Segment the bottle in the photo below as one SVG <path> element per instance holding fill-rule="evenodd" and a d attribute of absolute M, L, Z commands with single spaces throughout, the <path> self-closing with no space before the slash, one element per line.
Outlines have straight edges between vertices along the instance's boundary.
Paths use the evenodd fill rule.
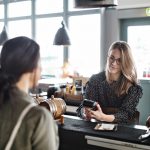
<path fill-rule="evenodd" d="M 150 78 L 150 67 L 148 70 L 147 77 Z"/>
<path fill-rule="evenodd" d="M 70 87 L 68 83 L 67 82 L 66 89 L 66 94 L 69 94 L 70 90 Z"/>
<path fill-rule="evenodd" d="M 76 91 L 76 88 L 74 84 L 71 89 L 71 94 L 74 95 L 75 95 Z"/>
<path fill-rule="evenodd" d="M 143 73 L 143 77 L 146 78 L 147 77 L 147 73 L 146 68 L 144 68 Z"/>
<path fill-rule="evenodd" d="M 60 89 L 62 93 L 65 93 L 66 91 L 66 85 L 64 84 L 62 85 L 60 85 Z"/>
<path fill-rule="evenodd" d="M 81 86 L 77 86 L 76 89 L 76 95 L 82 95 L 82 87 Z"/>

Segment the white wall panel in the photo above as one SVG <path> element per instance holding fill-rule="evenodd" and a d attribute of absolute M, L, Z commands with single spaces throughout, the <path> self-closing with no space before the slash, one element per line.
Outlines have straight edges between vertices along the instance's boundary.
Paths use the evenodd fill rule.
<path fill-rule="evenodd" d="M 150 0 L 118 0 L 118 4 L 117 9 L 123 9 L 134 8 L 149 7 L 150 7 Z"/>

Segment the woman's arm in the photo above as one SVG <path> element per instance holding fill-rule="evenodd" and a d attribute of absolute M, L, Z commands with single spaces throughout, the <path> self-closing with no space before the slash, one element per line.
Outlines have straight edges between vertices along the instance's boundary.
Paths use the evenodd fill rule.
<path fill-rule="evenodd" d="M 142 96 L 143 92 L 142 94 L 142 90 L 141 86 L 137 85 L 135 86 L 131 86 L 128 91 L 127 95 L 126 95 L 124 100 L 123 101 L 122 105 L 119 109 L 119 110 L 115 115 L 114 113 L 115 119 L 114 121 L 117 122 L 122 123 L 126 123 L 131 119 L 133 118 L 135 114 L 136 108 L 139 102 L 139 100 Z"/>
<path fill-rule="evenodd" d="M 101 84 L 101 83 L 104 79 L 103 74 L 105 73 L 99 73 L 101 74 L 94 75 L 90 78 L 86 85 L 85 96 L 86 99 L 89 99 L 94 101 L 98 101 L 100 97 L 100 95 L 99 97 L 101 90 L 100 92 L 101 88 L 100 90 Z"/>
<path fill-rule="evenodd" d="M 93 110 L 86 111 L 86 115 L 92 117 L 90 118 L 95 118 L 97 120 L 109 122 L 126 123 L 131 119 L 133 118 L 135 114 L 136 108 L 139 102 L 139 100 L 142 96 L 142 89 L 138 84 L 137 86 L 133 86 L 129 88 L 128 94 L 126 95 L 124 100 L 123 101 L 122 106 L 117 110 L 120 110 L 116 113 L 114 114 L 108 114 L 110 115 L 103 113 L 103 112 L 99 104 L 97 106 L 97 110 L 95 111 L 91 111 Z"/>
<path fill-rule="evenodd" d="M 87 115 L 91 117 L 89 118 L 95 118 L 96 120 L 108 122 L 113 122 L 115 118 L 115 116 L 113 115 L 108 115 L 102 112 L 102 110 L 99 104 L 97 104 L 97 110 L 95 111 L 89 110 L 89 112 L 87 112 Z"/>
<path fill-rule="evenodd" d="M 97 101 L 99 98 L 98 93 L 99 95 L 98 90 L 98 85 L 96 85 L 101 83 L 98 82 L 98 78 L 97 75 L 93 75 L 89 80 L 86 85 L 86 91 L 84 97 L 84 99 L 88 99 L 90 100 Z M 77 110 L 76 109 L 77 115 L 78 116 L 82 118 L 85 119 L 86 115 L 85 116 L 85 111 L 83 107 L 83 102 L 81 102 L 81 103 Z"/>

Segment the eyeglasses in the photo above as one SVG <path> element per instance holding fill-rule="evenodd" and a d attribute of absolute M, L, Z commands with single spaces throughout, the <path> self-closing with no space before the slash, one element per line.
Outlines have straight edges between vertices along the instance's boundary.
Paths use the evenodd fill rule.
<path fill-rule="evenodd" d="M 117 65 L 120 65 L 121 61 L 121 59 L 120 58 L 116 59 L 115 58 L 114 56 L 108 56 L 110 63 L 114 63 L 116 60 Z"/>

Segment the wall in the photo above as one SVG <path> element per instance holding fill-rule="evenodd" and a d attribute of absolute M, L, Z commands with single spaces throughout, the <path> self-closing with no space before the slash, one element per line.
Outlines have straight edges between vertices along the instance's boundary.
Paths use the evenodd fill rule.
<path fill-rule="evenodd" d="M 124 9 L 135 8 L 139 8 L 148 7 L 149 6 L 150 8 L 150 0 L 118 0 L 118 4 L 117 9 Z"/>
<path fill-rule="evenodd" d="M 101 51 L 101 60 L 102 68 L 106 67 L 105 66 L 107 56 L 107 52 L 110 45 L 113 42 L 120 39 L 120 19 L 137 18 L 146 17 L 145 12 L 145 8 L 131 9 L 112 9 L 108 8 L 102 10 L 102 20 L 101 31 L 102 29 L 101 36 L 102 40 Z M 143 97 L 142 97 L 138 106 L 138 110 L 140 111 L 140 124 L 145 125 L 146 118 L 150 115 L 150 81 L 141 81 L 141 85 L 143 88 Z M 150 1 L 148 0 L 149 2 L 150 4 Z M 132 0 L 128 0 L 130 1 Z"/>
<path fill-rule="evenodd" d="M 119 40 L 119 23 L 117 17 L 118 19 L 117 14 L 117 10 L 115 9 L 103 9 L 101 12 L 101 39 L 100 37 L 101 41 L 101 51 L 100 55 L 101 53 L 100 60 L 101 58 L 101 63 L 102 67 L 101 65 L 102 71 L 105 67 L 105 65 L 107 56 L 107 52 L 111 43 L 117 40 Z"/>

